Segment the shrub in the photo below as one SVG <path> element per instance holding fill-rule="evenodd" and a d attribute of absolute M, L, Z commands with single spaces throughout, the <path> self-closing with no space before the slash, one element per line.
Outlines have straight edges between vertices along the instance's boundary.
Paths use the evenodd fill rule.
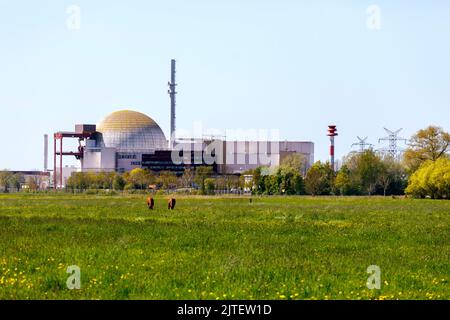
<path fill-rule="evenodd" d="M 89 189 L 84 192 L 84 193 L 88 195 L 95 195 L 99 193 L 100 192 L 96 189 Z"/>
<path fill-rule="evenodd" d="M 450 159 L 445 158 L 441 158 L 436 161 L 432 161 L 430 160 L 422 164 L 418 170 L 410 177 L 409 184 L 405 192 L 409 195 L 419 198 L 429 197 L 433 199 L 450 199 Z"/>
<path fill-rule="evenodd" d="M 207 195 L 214 195 L 215 193 L 215 180 L 211 178 L 206 178 L 204 182 L 205 186 L 205 191 Z"/>

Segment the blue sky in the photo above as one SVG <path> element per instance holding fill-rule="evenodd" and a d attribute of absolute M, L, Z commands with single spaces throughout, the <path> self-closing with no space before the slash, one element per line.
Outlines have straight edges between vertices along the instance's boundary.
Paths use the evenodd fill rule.
<path fill-rule="evenodd" d="M 0 168 L 19 169 L 42 169 L 43 134 L 63 130 L 72 130 L 75 123 L 95 123 L 112 111 L 126 108 L 144 112 L 156 120 L 168 137 L 169 125 L 169 101 L 167 85 L 171 57 L 178 60 L 177 127 L 192 130 L 194 121 L 202 121 L 204 127 L 222 129 L 279 129 L 281 139 L 314 141 L 316 149 L 316 160 L 326 160 L 328 152 L 327 124 L 337 124 L 340 135 L 336 141 L 338 158 L 348 153 L 357 136 L 369 136 L 369 141 L 376 144 L 379 137 L 385 136 L 383 126 L 393 129 L 404 128 L 403 135 L 408 137 L 419 129 L 434 123 L 450 131 L 450 1 L 368 1 L 362 0 L 334 1 L 240 0 L 216 1 L 210 0 L 174 1 L 84 1 L 0 1 L 0 132 L 3 138 Z M 75 4 L 81 8 L 80 30 L 70 30 L 66 25 L 67 7 Z M 381 10 L 381 30 L 372 30 L 367 27 L 367 8 L 376 4 Z M 65 164 L 75 163 L 66 159 Z"/>

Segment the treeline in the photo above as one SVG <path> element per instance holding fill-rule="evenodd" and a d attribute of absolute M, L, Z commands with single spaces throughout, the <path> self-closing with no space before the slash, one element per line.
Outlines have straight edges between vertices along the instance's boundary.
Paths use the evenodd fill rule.
<path fill-rule="evenodd" d="M 203 166 L 196 169 L 197 170 L 187 169 L 180 177 L 169 171 L 165 171 L 157 173 L 141 168 L 137 168 L 125 173 L 107 172 L 96 173 L 94 172 L 79 172 L 75 173 L 67 180 L 66 189 L 70 191 L 82 191 L 96 189 L 113 190 L 117 191 L 150 190 L 160 190 L 191 189 L 191 193 L 206 194 L 214 194 L 216 190 L 222 190 L 226 191 L 237 190 L 242 190 L 244 184 L 242 177 L 232 175 L 220 176 L 216 177 L 211 167 Z"/>
<path fill-rule="evenodd" d="M 144 190 L 165 190 L 170 191 L 182 189 L 191 189 L 190 193 L 194 193 L 202 195 L 213 195 L 219 192 L 255 192 L 255 183 L 262 188 L 268 190 L 265 194 L 285 194 L 292 195 L 305 193 L 304 181 L 300 171 L 304 166 L 303 158 L 299 155 L 290 155 L 284 160 L 282 165 L 272 172 L 268 169 L 262 168 L 247 172 L 242 175 L 218 175 L 214 173 L 212 167 L 202 166 L 192 169 L 187 169 L 180 177 L 169 171 L 165 171 L 157 173 L 141 168 L 137 168 L 125 173 L 109 172 L 76 172 L 67 180 L 66 187 L 68 191 L 105 190 L 125 191 Z M 249 177 L 254 179 L 245 180 Z"/>
<path fill-rule="evenodd" d="M 335 173 L 329 163 L 317 162 L 309 168 L 305 176 L 299 175 L 298 164 L 293 165 L 293 162 L 302 160 L 290 158 L 278 168 L 270 172 L 264 168 L 259 168 L 251 172 L 253 176 L 253 193 L 269 195 L 286 194 L 335 195 L 409 195 L 413 197 L 440 199 L 450 199 L 450 134 L 438 127 L 432 126 L 419 131 L 411 137 L 409 147 L 404 154 L 402 159 L 396 159 L 389 155 L 378 153 L 372 150 L 367 150 L 361 153 L 352 153 L 345 157 L 341 168 Z"/>
<path fill-rule="evenodd" d="M 36 176 L 24 178 L 26 177 L 21 173 L 14 173 L 8 170 L 0 171 L 0 191 L 5 192 L 13 191 L 17 192 L 22 190 L 23 186 L 26 186 L 28 190 L 36 190 L 40 189 L 43 178 Z"/>
<path fill-rule="evenodd" d="M 246 172 L 240 176 L 229 175 L 219 176 L 214 174 L 211 167 L 199 167 L 195 170 L 187 169 L 183 175 L 177 176 L 171 172 L 153 173 L 143 169 L 136 169 L 126 173 L 76 173 L 67 181 L 67 188 L 72 190 L 101 189 L 124 190 L 146 190 L 150 189 L 171 190 L 182 188 L 192 188 L 199 194 L 214 194 L 218 191 L 246 190 L 254 194 L 269 195 L 398 195 L 406 194 L 413 197 L 450 199 L 450 134 L 439 127 L 431 126 L 418 132 L 410 138 L 409 148 L 404 152 L 402 160 L 370 150 L 359 153 L 352 153 L 343 158 L 343 164 L 336 173 L 332 169 L 329 163 L 317 162 L 310 167 L 306 174 L 302 174 L 305 164 L 304 158 L 297 154 L 291 154 L 283 159 L 277 168 L 266 168 L 262 167 Z"/>
<path fill-rule="evenodd" d="M 359 153 L 351 153 L 343 159 L 343 164 L 336 173 L 328 163 L 316 162 L 304 174 L 305 162 L 300 154 L 291 154 L 284 158 L 279 166 L 274 168 L 261 167 L 247 172 L 240 176 L 232 175 L 216 175 L 210 167 L 204 166 L 194 169 L 187 169 L 180 177 L 169 171 L 157 173 L 138 168 L 126 173 L 106 172 L 95 173 L 87 172 L 74 173 L 67 181 L 65 188 L 69 191 L 102 190 L 130 191 L 139 190 L 163 190 L 172 191 L 182 189 L 188 189 L 190 193 L 211 195 L 223 192 L 229 193 L 246 191 L 262 195 L 405 195 L 421 198 L 450 199 L 450 134 L 438 127 L 431 126 L 418 132 L 410 138 L 409 148 L 404 152 L 402 159 L 398 159 L 369 150 Z M 0 187 L 4 191 L 11 189 L 20 189 L 24 182 L 24 177 L 20 174 L 13 174 L 8 171 L 0 171 Z M 26 189 L 33 190 L 38 189 L 40 182 L 34 179 L 29 179 Z"/>
<path fill-rule="evenodd" d="M 251 182 L 247 184 L 247 188 L 251 189 L 254 194 L 269 195 L 301 195 L 305 194 L 305 183 L 304 178 L 301 172 L 305 165 L 305 160 L 300 154 L 291 154 L 281 161 L 281 166 L 271 169 L 262 167 L 256 168 L 258 169 L 248 171 L 247 174 L 251 174 L 253 178 Z"/>
<path fill-rule="evenodd" d="M 292 195 L 343 195 L 403 194 L 407 183 L 406 174 L 401 165 L 393 159 L 376 154 L 374 151 L 369 150 L 363 153 L 353 154 L 347 157 L 344 164 L 338 172 L 334 172 L 328 162 L 324 163 L 319 161 L 312 165 L 307 172 L 304 178 L 294 166 L 283 164 L 278 168 L 268 173 L 265 168 L 259 168 L 253 171 L 253 191 L 255 194 L 268 195 L 279 195 L 283 194 Z"/>

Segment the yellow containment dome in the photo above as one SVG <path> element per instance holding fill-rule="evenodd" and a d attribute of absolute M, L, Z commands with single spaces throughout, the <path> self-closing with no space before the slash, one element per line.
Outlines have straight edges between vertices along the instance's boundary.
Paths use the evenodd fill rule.
<path fill-rule="evenodd" d="M 129 110 L 120 110 L 112 113 L 105 117 L 97 126 L 97 131 L 102 134 L 104 147 L 112 147 L 116 148 L 118 152 L 141 152 L 164 149 L 167 149 L 168 143 L 163 132 L 157 123 L 150 117 L 142 113 Z"/>

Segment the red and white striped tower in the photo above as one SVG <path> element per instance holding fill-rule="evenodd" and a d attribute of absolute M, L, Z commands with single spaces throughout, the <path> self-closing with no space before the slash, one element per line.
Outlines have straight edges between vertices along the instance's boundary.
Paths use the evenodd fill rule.
<path fill-rule="evenodd" d="M 331 137 L 330 138 L 330 164 L 333 171 L 335 170 L 335 136 L 338 136 L 336 125 L 329 125 L 328 128 L 328 132 L 327 136 Z"/>

